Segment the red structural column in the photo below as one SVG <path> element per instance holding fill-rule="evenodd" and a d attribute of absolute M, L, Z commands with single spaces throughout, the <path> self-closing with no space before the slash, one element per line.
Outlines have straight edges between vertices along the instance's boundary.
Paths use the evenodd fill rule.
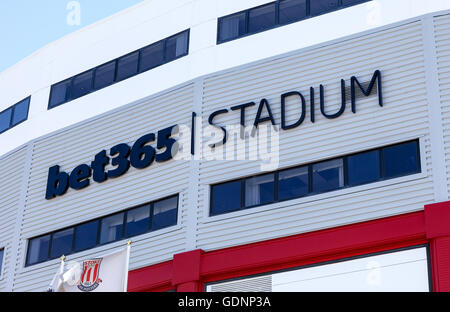
<path fill-rule="evenodd" d="M 202 257 L 205 252 L 199 249 L 179 254 L 175 254 L 173 260 L 173 268 L 172 285 L 176 288 L 177 292 L 199 292 L 203 291 L 204 286 L 201 280 L 201 267 Z"/>
<path fill-rule="evenodd" d="M 430 259 L 433 283 L 433 290 L 437 292 L 450 292 L 450 202 L 443 202 L 425 206 L 425 225 L 426 237 L 429 241 L 430 247 Z"/>

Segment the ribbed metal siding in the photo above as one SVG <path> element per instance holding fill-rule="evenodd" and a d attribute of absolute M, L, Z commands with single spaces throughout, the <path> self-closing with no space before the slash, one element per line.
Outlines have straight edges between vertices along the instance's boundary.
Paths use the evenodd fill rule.
<path fill-rule="evenodd" d="M 436 51 L 438 74 L 441 105 L 444 139 L 445 159 L 446 163 L 447 183 L 447 189 L 450 190 L 450 15 L 446 15 L 440 16 L 434 18 L 435 31 Z"/>
<path fill-rule="evenodd" d="M 365 147 L 375 147 L 420 137 L 424 148 L 425 175 L 418 179 L 387 186 L 365 186 L 251 209 L 212 220 L 208 217 L 209 205 L 209 188 L 211 184 L 260 173 L 258 161 L 203 161 L 200 165 L 200 179 L 199 218 L 197 242 L 199 248 L 210 250 L 274 238 L 423 209 L 423 205 L 433 200 L 427 105 L 425 82 L 423 43 L 421 22 L 414 22 L 320 47 L 304 50 L 300 53 L 292 54 L 212 76 L 205 80 L 203 109 L 205 126 L 209 114 L 216 110 L 253 101 L 257 103 L 264 97 L 268 100 L 277 123 L 280 124 L 280 94 L 289 91 L 301 91 L 307 101 L 307 117 L 299 128 L 280 132 L 280 169 L 358 151 Z M 320 115 L 319 96 L 319 85 L 324 84 L 327 112 L 336 112 L 340 105 L 340 79 L 345 79 L 348 87 L 352 75 L 358 76 L 359 81 L 368 81 L 377 69 L 382 71 L 384 107 L 379 107 L 377 95 L 357 100 L 357 114 L 352 114 L 349 99 L 345 113 L 337 119 L 329 120 Z M 239 111 L 218 116 L 214 121 L 222 125 L 239 123 Z M 316 121 L 313 125 L 309 120 L 309 88 L 315 87 Z M 252 124 L 256 114 L 257 106 L 247 109 L 247 125 Z M 295 120 L 293 111 L 287 119 Z"/>
<path fill-rule="evenodd" d="M 104 149 L 109 153 L 110 148 L 120 143 L 126 143 L 131 146 L 141 136 L 151 132 L 155 133 L 160 130 L 176 124 L 190 125 L 190 116 L 193 98 L 193 85 L 188 85 L 139 103 L 128 108 L 119 110 L 36 141 L 32 159 L 20 244 L 22 256 L 17 268 L 15 291 L 43 291 L 57 268 L 58 260 L 50 261 L 30 267 L 24 268 L 27 239 L 93 219 L 174 194 L 180 193 L 179 209 L 181 218 L 176 227 L 165 229 L 133 238 L 134 242 L 130 262 L 130 269 L 136 268 L 171 259 L 173 254 L 185 251 L 185 228 L 184 223 L 186 218 L 185 205 L 187 197 L 189 162 L 174 160 L 161 164 L 154 163 L 148 168 L 141 170 L 132 168 L 120 178 L 112 179 L 100 184 L 91 180 L 90 186 L 80 191 L 70 189 L 65 195 L 51 200 L 45 200 L 45 192 L 49 167 L 58 164 L 64 171 L 69 172 L 78 165 L 83 163 L 90 164 L 96 154 Z M 76 254 L 76 256 L 98 255 L 121 245 L 117 243 Z M 67 260 L 74 260 L 74 255 Z"/>
<path fill-rule="evenodd" d="M 25 163 L 26 155 L 26 148 L 22 148 L 14 152 L 1 158 L 0 161 L 0 171 L 1 175 L 0 184 L 0 249 L 4 248 L 3 264 L 2 273 L 0 280 L 0 291 L 7 291 L 7 283 L 9 279 L 13 278 L 16 256 L 12 248 L 12 242 L 14 238 L 17 214 L 19 209 L 21 192 L 21 186 L 25 177 L 23 168 Z"/>

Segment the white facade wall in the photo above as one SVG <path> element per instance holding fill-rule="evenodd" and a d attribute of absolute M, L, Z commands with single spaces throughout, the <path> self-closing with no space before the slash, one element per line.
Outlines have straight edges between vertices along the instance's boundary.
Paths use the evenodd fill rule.
<path fill-rule="evenodd" d="M 196 64 L 192 55 L 63 105 L 59 108 L 40 114 L 37 102 L 48 100 L 49 85 L 33 92 L 29 124 L 55 120 L 69 112 L 65 107 L 76 106 L 83 121 L 56 131 L 50 126 L 45 130 L 51 132 L 32 140 L 13 152 L 1 157 L 0 200 L 1 214 L 11 218 L 0 221 L 0 248 L 8 246 L 0 283 L 0 291 L 44 291 L 58 266 L 58 259 L 28 267 L 24 266 L 28 239 L 168 196 L 180 194 L 177 226 L 134 237 L 131 255 L 130 270 L 172 259 L 173 254 L 199 248 L 207 251 L 420 210 L 427 204 L 442 200 L 442 196 L 448 197 L 448 187 L 443 190 L 440 185 L 449 178 L 447 113 L 446 94 L 449 84 L 446 71 L 449 67 L 448 49 L 450 41 L 445 39 L 450 32 L 450 12 L 442 12 L 402 21 L 383 27 L 282 54 L 258 55 L 261 60 L 229 69 L 212 67 L 211 73 L 177 75 L 178 71 L 187 70 Z M 209 218 L 209 190 L 211 184 L 261 173 L 259 161 L 193 161 L 173 160 L 141 170 L 132 168 L 123 176 L 100 184 L 92 181 L 90 186 L 80 191 L 69 190 L 65 195 L 51 200 L 44 199 L 49 166 L 60 165 L 62 170 L 69 172 L 78 165 L 91 162 L 96 153 L 120 143 L 132 144 L 141 136 L 177 124 L 190 125 L 192 112 L 196 112 L 205 127 L 209 115 L 214 111 L 265 98 L 269 101 L 276 121 L 280 124 L 280 94 L 289 91 L 301 91 L 305 96 L 308 104 L 306 118 L 301 127 L 280 132 L 279 168 L 286 168 L 418 138 L 420 142 L 422 173 L 259 207 Z M 340 79 L 345 79 L 348 87 L 353 74 L 361 81 L 368 81 L 377 69 L 382 72 L 384 107 L 379 107 L 377 95 L 358 99 L 356 115 L 351 112 L 349 100 L 345 113 L 337 119 L 325 119 L 320 113 L 318 93 L 320 83 L 325 86 L 327 111 L 335 112 L 340 104 Z M 69 261 L 103 253 L 125 243 L 121 241 L 71 255 Z M 68 76 L 63 72 L 46 81 L 56 82 L 99 64 L 100 59 L 73 68 Z M 309 120 L 309 86 L 316 89 L 315 124 Z M 236 111 L 215 118 L 219 124 L 238 124 L 240 113 Z M 447 174 L 436 174 L 435 166 L 443 156 L 437 152 L 445 149 Z M 190 27 L 190 20 L 170 30 L 161 38 Z M 247 124 L 252 124 L 257 110 L 257 106 L 247 109 Z M 245 44 L 261 39 L 262 33 L 244 40 Z M 429 82 L 434 73 L 439 81 L 439 88 Z M 221 50 L 237 49 L 237 40 Z M 158 39 L 153 37 L 148 43 L 136 42 L 136 49 Z M 113 110 L 104 113 L 106 102 L 112 103 Z M 126 54 L 118 48 L 110 58 Z M 170 79 L 175 86 L 168 88 L 162 81 Z M 220 16 L 236 11 L 234 6 L 230 12 L 217 10 Z M 241 10 L 267 1 L 254 1 Z M 199 39 L 191 30 L 191 42 Z M 288 119 L 295 120 L 295 113 L 291 110 Z M 429 42 L 436 42 L 435 48 L 430 51 Z M 211 27 L 216 27 L 216 21 L 209 18 Z M 188 5 L 197 5 L 201 2 L 194 1 Z M 243 58 L 245 63 L 256 60 Z M 226 63 L 225 68 L 238 64 Z M 150 86 L 155 80 L 158 87 Z M 66 126 L 64 120 L 58 126 Z"/>

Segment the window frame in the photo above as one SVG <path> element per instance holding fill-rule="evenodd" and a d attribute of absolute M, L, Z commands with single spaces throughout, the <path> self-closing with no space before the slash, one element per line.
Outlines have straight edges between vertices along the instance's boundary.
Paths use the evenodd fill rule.
<path fill-rule="evenodd" d="M 70 96 L 69 101 L 85 96 L 93 92 L 94 91 L 93 86 L 94 88 L 94 78 L 95 72 L 97 68 L 92 68 L 94 69 L 90 69 L 76 75 L 70 78 L 71 82 L 70 87 Z M 86 93 L 80 96 L 74 97 L 73 93 L 74 87 L 74 83 L 76 78 L 90 72 L 92 72 L 92 77 L 90 83 L 90 90 Z"/>
<path fill-rule="evenodd" d="M 289 22 L 284 23 L 280 23 L 279 13 L 280 13 L 280 0 L 269 2 L 263 4 L 226 15 L 222 16 L 217 19 L 217 30 L 216 43 L 217 45 L 249 36 L 287 25 L 304 20 L 317 17 L 318 16 L 334 12 L 343 9 L 365 3 L 374 0 L 360 0 L 360 2 L 355 4 L 351 4 L 343 5 L 342 0 L 338 0 L 338 5 L 336 9 L 320 13 L 316 15 L 311 15 L 310 1 L 315 1 L 313 0 L 306 0 L 306 14 L 304 17 L 293 20 Z M 249 32 L 249 14 L 250 10 L 257 9 L 261 7 L 266 6 L 275 3 L 275 25 L 266 29 L 253 32 Z M 230 39 L 221 40 L 220 33 L 221 21 L 226 18 L 239 14 L 243 14 L 244 12 L 246 16 L 245 21 L 245 34 L 234 38 Z"/>
<path fill-rule="evenodd" d="M 143 47 L 130 52 L 110 60 L 66 79 L 60 81 L 51 85 L 47 109 L 50 110 L 92 93 L 108 87 L 136 76 L 140 74 L 166 64 L 188 55 L 190 50 L 190 28 L 188 28 L 161 40 L 153 42 Z M 141 71 L 140 66 L 142 50 L 155 44 L 163 42 L 163 62 L 155 67 Z M 167 40 L 180 35 L 186 33 L 187 38 L 186 43 L 186 52 L 181 55 L 170 60 L 166 60 L 166 44 Z M 138 52 L 137 67 L 137 72 L 134 74 L 125 78 L 118 80 L 118 70 L 119 60 Z M 72 96 L 74 78 L 86 73 L 92 70 L 92 75 L 91 88 L 90 92 L 76 98 Z M 113 82 L 100 88 L 95 88 L 95 78 L 97 69 L 111 63 L 115 63 L 114 76 Z M 52 97 L 54 91 L 54 87 L 65 82 L 70 82 L 70 89 L 69 96 L 66 97 L 64 101 L 55 105 L 51 105 Z"/>
<path fill-rule="evenodd" d="M 121 241 L 129 238 L 156 232 L 170 228 L 178 225 L 179 221 L 179 215 L 180 211 L 179 207 L 180 199 L 180 193 L 172 195 L 142 204 L 136 205 L 130 208 L 111 213 L 107 215 L 92 219 L 50 232 L 28 238 L 27 241 L 24 265 L 25 268 L 31 267 L 49 261 L 57 259 L 62 255 L 55 257 L 51 257 L 53 238 L 53 234 L 72 229 L 73 230 L 71 251 L 65 255 L 65 256 L 87 251 L 96 248 Z M 127 236 L 125 231 L 126 225 L 126 216 L 128 211 L 144 206 L 149 205 L 151 206 L 151 215 L 153 212 L 153 204 L 165 200 L 176 197 L 177 206 L 176 209 L 176 222 L 175 224 L 154 230 L 151 227 L 151 223 L 149 229 L 145 232 L 134 235 Z M 115 215 L 121 214 L 123 212 L 122 229 L 122 234 L 120 238 L 112 241 L 101 243 L 100 236 L 101 234 L 102 220 Z M 97 222 L 97 231 L 96 244 L 92 247 L 79 250 L 75 250 L 76 234 L 76 227 L 92 222 Z M 43 260 L 35 262 L 31 264 L 28 262 L 30 247 L 31 246 L 30 242 L 36 239 L 49 235 L 49 245 L 47 253 L 47 258 Z M 150 217 L 150 222 L 151 222 L 152 214 Z"/>
<path fill-rule="evenodd" d="M 347 154 L 340 156 L 323 159 L 317 161 L 279 169 L 271 172 L 267 172 L 259 174 L 247 176 L 210 185 L 209 190 L 210 203 L 208 211 L 209 213 L 209 217 L 213 217 L 225 215 L 236 212 L 253 208 L 266 206 L 291 200 L 314 196 L 347 189 L 354 188 L 374 183 L 386 181 L 423 173 L 424 168 L 424 164 L 422 164 L 421 155 L 423 148 L 420 138 L 416 138 L 382 146 L 373 148 L 369 148 L 365 150 Z M 416 143 L 417 162 L 416 164 L 418 171 L 404 175 L 392 177 L 384 177 L 383 172 L 384 160 L 382 156 L 382 150 L 389 147 L 411 143 Z M 368 152 L 377 150 L 380 155 L 379 159 L 380 163 L 380 178 L 374 181 L 365 182 L 357 185 L 349 185 L 348 180 L 348 165 L 347 161 L 348 157 Z M 342 187 L 321 192 L 315 192 L 313 189 L 313 173 L 312 171 L 313 165 L 325 162 L 342 159 L 343 163 L 343 175 L 344 183 Z M 245 181 L 254 177 L 263 176 L 272 173 L 274 174 L 274 182 L 275 186 L 274 195 L 274 201 L 269 203 L 255 205 L 249 206 L 245 206 Z M 279 173 L 286 170 L 292 169 L 306 167 L 308 168 L 308 192 L 304 195 L 283 199 L 279 199 Z M 228 183 L 237 182 L 241 181 L 241 207 L 235 210 L 221 213 L 214 212 L 213 201 L 213 187 Z"/>
<path fill-rule="evenodd" d="M 0 135 L 1 134 L 19 125 L 27 120 L 28 120 L 29 112 L 31 101 L 31 96 L 29 96 L 11 106 L 7 108 L 0 112 L 0 114 L 1 114 L 9 110 L 11 110 L 11 115 L 10 115 L 8 127 L 4 130 L 0 131 Z M 27 107 L 26 118 L 19 122 L 15 124 L 13 124 L 13 121 L 15 113 L 15 109 L 17 105 L 22 103 L 25 101 L 27 101 Z"/>

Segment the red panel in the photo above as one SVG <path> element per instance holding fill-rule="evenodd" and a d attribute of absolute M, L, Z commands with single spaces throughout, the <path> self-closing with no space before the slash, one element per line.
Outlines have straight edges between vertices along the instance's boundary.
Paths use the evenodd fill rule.
<path fill-rule="evenodd" d="M 216 279 L 216 277 L 223 278 L 224 274 L 229 277 L 240 275 L 252 274 L 274 268 L 289 267 L 294 263 L 298 264 L 314 263 L 395 248 L 425 243 L 424 220 L 423 212 L 408 214 L 350 225 L 299 235 L 214 251 L 204 254 L 201 272 L 203 277 L 208 281 Z"/>
<path fill-rule="evenodd" d="M 172 281 L 172 261 L 162 263 L 135 270 L 129 272 L 128 281 L 128 292 L 156 291 L 165 291 L 173 288 L 171 281 Z"/>
<path fill-rule="evenodd" d="M 427 238 L 432 238 L 446 236 L 450 236 L 450 202 L 448 201 L 446 202 L 438 203 L 425 206 L 425 223 Z"/>
<path fill-rule="evenodd" d="M 327 261 L 403 247 L 426 243 L 424 212 L 417 212 L 386 218 L 303 234 L 208 252 L 197 250 L 175 255 L 172 261 L 130 272 L 129 277 L 129 291 L 140 291 L 169 289 L 176 285 L 178 291 L 198 291 L 205 282 L 265 272 L 285 268 Z"/>
<path fill-rule="evenodd" d="M 433 280 L 433 285 L 434 291 L 445 292 L 450 292 L 450 236 L 438 238 L 432 240 L 431 245 L 431 256 Z"/>
<path fill-rule="evenodd" d="M 200 268 L 201 258 L 204 252 L 201 250 L 195 250 L 183 253 L 174 255 L 173 266 L 173 271 L 174 273 L 172 281 L 172 285 L 177 285 L 188 282 L 197 281 L 200 279 Z"/>

